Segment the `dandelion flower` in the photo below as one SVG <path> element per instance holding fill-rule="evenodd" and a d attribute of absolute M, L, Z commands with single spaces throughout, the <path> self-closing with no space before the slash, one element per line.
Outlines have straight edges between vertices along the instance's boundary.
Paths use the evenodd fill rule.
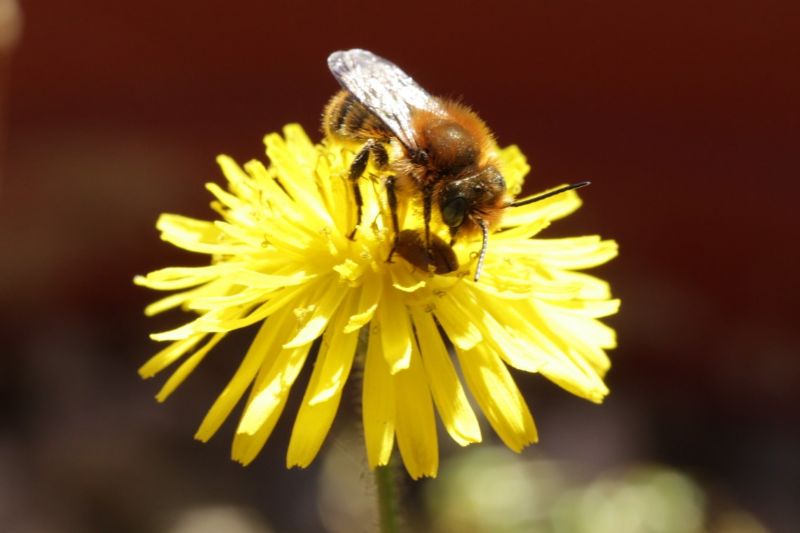
<path fill-rule="evenodd" d="M 477 283 L 472 277 L 481 240 L 463 240 L 453 245 L 460 267 L 446 276 L 420 270 L 398 256 L 387 263 L 393 236 L 380 171 L 371 167 L 359 183 L 364 201 L 362 220 L 353 240 L 347 239 L 356 217 L 347 174 L 354 152 L 331 140 L 314 145 L 298 125 L 265 137 L 269 166 L 253 160 L 241 167 L 224 155 L 217 159 L 229 185 L 207 184 L 218 219 L 210 222 L 167 213 L 157 220 L 162 239 L 182 249 L 210 256 L 208 266 L 164 268 L 136 278 L 135 283 L 156 290 L 177 291 L 147 307 L 148 316 L 178 307 L 192 314 L 193 320 L 173 330 L 152 334 L 152 339 L 170 343 L 141 367 L 140 374 L 147 378 L 177 364 L 156 397 L 163 402 L 229 332 L 252 325 L 259 327 L 240 365 L 201 423 L 195 438 L 207 442 L 243 399 L 243 407 L 233 441 L 231 458 L 245 465 L 254 460 L 274 429 L 298 374 L 312 358 L 313 370 L 293 426 L 286 459 L 288 467 L 309 465 L 318 453 L 330 429 L 354 363 L 363 366 L 363 425 L 368 463 L 372 467 L 388 464 L 395 442 L 411 477 L 436 476 L 438 466 L 437 415 L 448 435 L 461 446 L 482 440 L 475 404 L 505 445 L 518 452 L 538 439 L 533 418 L 508 368 L 541 374 L 573 394 L 599 403 L 609 391 L 602 379 L 610 364 L 604 350 L 615 345 L 614 331 L 597 320 L 618 310 L 605 281 L 576 271 L 604 263 L 616 254 L 616 243 L 594 236 L 559 239 L 532 238 L 552 222 L 576 210 L 581 202 L 574 191 L 507 211 L 499 228 L 491 236 L 482 276 Z M 498 163 L 512 194 L 519 194 L 528 166 L 519 150 L 513 146 L 497 150 Z M 412 204 L 399 212 L 401 228 L 421 227 L 419 207 Z M 431 230 L 446 237 L 448 229 L 434 219 Z"/>

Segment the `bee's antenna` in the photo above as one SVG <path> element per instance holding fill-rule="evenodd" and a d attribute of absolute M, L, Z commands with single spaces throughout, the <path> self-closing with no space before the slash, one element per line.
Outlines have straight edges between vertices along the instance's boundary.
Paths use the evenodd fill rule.
<path fill-rule="evenodd" d="M 507 207 L 519 207 L 540 201 L 562 193 L 568 191 L 584 187 L 590 185 L 591 181 L 584 181 L 565 186 L 536 196 L 513 202 L 507 205 Z"/>
<path fill-rule="evenodd" d="M 474 281 L 477 282 L 482 272 L 483 265 L 485 256 L 487 251 L 489 231 L 488 230 L 488 225 L 485 220 L 481 219 L 477 219 L 477 222 L 480 226 L 482 230 L 482 245 L 479 256 L 475 274 Z"/>

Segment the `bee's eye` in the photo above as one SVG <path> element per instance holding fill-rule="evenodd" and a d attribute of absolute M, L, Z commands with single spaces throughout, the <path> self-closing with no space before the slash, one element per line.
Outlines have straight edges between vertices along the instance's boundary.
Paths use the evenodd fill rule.
<path fill-rule="evenodd" d="M 450 200 L 442 206 L 441 212 L 444 223 L 450 227 L 459 227 L 463 222 L 467 206 L 467 200 L 463 197 L 457 197 Z"/>

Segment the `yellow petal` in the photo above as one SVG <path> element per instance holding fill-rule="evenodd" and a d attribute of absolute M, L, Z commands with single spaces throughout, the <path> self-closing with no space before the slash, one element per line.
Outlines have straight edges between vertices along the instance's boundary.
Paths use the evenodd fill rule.
<path fill-rule="evenodd" d="M 525 217 L 518 217 L 517 223 L 513 224 L 509 216 L 504 216 L 502 223 L 503 231 L 498 232 L 493 234 L 491 242 L 493 247 L 506 241 L 512 244 L 521 242 L 539 233 L 550 225 L 550 221 L 545 218 L 528 215 Z M 487 257 L 496 260 L 502 256 L 498 254 L 492 254 Z M 510 208 L 506 211 L 511 211 L 518 208 Z"/>
<path fill-rule="evenodd" d="M 247 171 L 253 178 L 257 185 L 259 197 L 256 204 L 264 210 L 264 214 L 272 221 L 287 217 L 293 220 L 301 221 L 302 219 L 294 209 L 294 200 L 281 186 L 274 178 L 274 173 L 267 169 L 260 161 L 253 160 L 243 165 Z"/>
<path fill-rule="evenodd" d="M 296 466 L 306 468 L 316 456 L 328 433 L 338 408 L 344 384 L 349 374 L 353 362 L 357 333 L 343 334 L 342 330 L 349 316 L 350 309 L 344 308 L 338 310 L 334 323 L 325 332 L 319 354 L 294 425 L 287 453 L 286 463 L 288 468 Z"/>
<path fill-rule="evenodd" d="M 247 194 L 248 184 L 251 180 L 250 176 L 229 156 L 221 155 L 217 157 L 216 161 L 229 183 L 231 190 L 235 192 L 237 197 L 244 197 L 249 200 L 252 198 Z"/>
<path fill-rule="evenodd" d="M 323 293 L 320 297 L 316 299 L 316 307 L 312 315 L 292 339 L 284 344 L 284 348 L 292 348 L 313 342 L 321 334 L 328 324 L 332 316 L 337 309 L 348 291 L 346 286 L 337 280 L 328 280 L 329 282 L 325 288 Z M 323 285 L 326 280 L 320 280 Z"/>
<path fill-rule="evenodd" d="M 378 276 L 374 275 L 366 275 L 361 289 L 359 302 L 356 312 L 350 318 L 344 329 L 345 334 L 359 329 L 369 323 L 376 311 L 382 290 L 383 286 Z"/>
<path fill-rule="evenodd" d="M 223 295 L 205 296 L 192 298 L 186 302 L 185 307 L 190 310 L 207 313 L 217 311 L 226 308 L 248 306 L 267 300 L 275 294 L 265 289 L 258 289 L 244 288 L 240 284 Z M 207 317 L 202 322 L 209 323 Z"/>
<path fill-rule="evenodd" d="M 197 320 L 205 330 L 214 331 L 215 327 L 229 331 L 242 328 L 261 321 L 281 309 L 291 306 L 291 303 L 308 298 L 308 294 L 311 292 L 307 286 L 300 286 L 294 287 L 290 286 L 270 295 L 270 299 L 248 314 L 249 309 L 245 309 L 245 316 L 233 318 L 227 317 L 223 320 L 216 320 L 212 314 L 213 309 Z"/>
<path fill-rule="evenodd" d="M 530 412 L 524 400 L 508 370 L 497 355 L 482 345 L 477 345 L 473 350 L 456 350 L 461 368 L 470 390 L 484 413 L 487 419 L 498 435 L 510 449 L 519 452 L 528 445 L 538 440 L 537 432 Z"/>
<path fill-rule="evenodd" d="M 327 211 L 313 179 L 314 167 L 304 167 L 302 161 L 298 161 L 287 147 L 286 142 L 277 134 L 271 134 L 266 136 L 264 140 L 269 158 L 282 186 L 286 189 L 309 224 L 333 227 L 334 222 Z"/>
<path fill-rule="evenodd" d="M 580 337 L 585 342 L 604 348 L 616 348 L 616 334 L 615 330 L 595 319 L 595 313 L 603 313 L 598 316 L 605 316 L 615 313 L 619 305 L 619 300 L 600 301 L 596 306 L 587 305 L 594 302 L 581 301 L 577 302 L 575 307 L 570 306 L 568 302 L 541 303 L 540 305 L 549 308 L 553 318 L 563 326 L 566 330 L 570 331 L 570 335 Z"/>
<path fill-rule="evenodd" d="M 542 345 L 548 345 L 553 347 L 547 351 L 550 357 L 538 371 L 549 379 L 572 393 L 595 402 L 600 402 L 608 392 L 601 375 L 588 361 L 595 358 L 599 367 L 603 367 L 604 354 L 591 353 L 596 349 L 585 343 L 578 337 L 560 328 L 553 313 L 544 315 L 529 301 L 523 313 L 529 325 L 528 334 Z"/>
<path fill-rule="evenodd" d="M 349 200 L 345 186 L 347 179 L 343 174 L 340 179 L 336 179 L 336 170 L 349 168 L 349 164 L 341 164 L 335 167 L 330 156 L 318 158 L 314 172 L 316 176 L 322 198 L 327 210 L 333 217 L 337 232 L 343 235 L 350 232 L 355 218 L 351 218 L 352 204 Z"/>
<path fill-rule="evenodd" d="M 578 290 L 574 298 L 592 300 L 603 300 L 611 297 L 611 291 L 608 283 L 593 276 L 582 272 L 577 272 L 561 270 L 551 270 L 549 273 L 555 282 L 560 283 L 577 284 Z"/>
<path fill-rule="evenodd" d="M 205 337 L 205 334 L 195 334 L 185 339 L 173 342 L 168 346 L 152 357 L 143 365 L 139 368 L 139 375 L 143 378 L 148 378 L 152 377 L 182 356 L 191 349 Z"/>
<path fill-rule="evenodd" d="M 413 480 L 424 476 L 435 477 L 438 470 L 438 444 L 432 400 L 425 373 L 418 350 L 414 343 L 408 367 L 393 374 L 393 378 L 397 397 L 403 400 L 396 402 L 396 432 L 398 447 L 405 466 Z"/>
<path fill-rule="evenodd" d="M 237 269 L 230 271 L 231 281 L 248 287 L 260 289 L 274 289 L 289 286 L 298 285 L 309 281 L 315 277 L 305 272 L 298 272 L 296 271 L 291 274 L 267 274 L 253 270 Z"/>
<path fill-rule="evenodd" d="M 544 364 L 540 370 L 540 373 L 555 384 L 567 391 L 579 397 L 587 399 L 595 403 L 601 403 L 609 391 L 597 374 L 593 384 L 584 376 L 578 374 L 568 366 L 563 364 Z M 577 358 L 584 357 L 579 353 L 571 349 L 567 349 L 567 353 L 570 358 Z"/>
<path fill-rule="evenodd" d="M 245 204 L 240 197 L 225 190 L 216 183 L 206 183 L 206 188 L 218 200 L 220 204 L 226 208 L 225 212 L 230 212 L 230 210 L 240 211 L 242 208 L 246 209 Z"/>
<path fill-rule="evenodd" d="M 469 297 L 461 304 L 462 308 L 470 307 L 473 311 L 467 316 L 479 324 L 484 338 L 490 347 L 509 365 L 517 369 L 529 372 L 537 372 L 542 365 L 544 360 L 538 347 L 533 340 L 527 325 L 520 329 L 521 323 L 525 321 L 519 317 L 518 302 L 510 302 L 488 297 L 482 291 L 470 291 Z"/>
<path fill-rule="evenodd" d="M 388 464 L 390 459 L 394 441 L 395 419 L 395 400 L 394 381 L 391 376 L 389 367 L 381 351 L 381 343 L 379 335 L 370 333 L 365 363 L 362 390 L 362 416 L 364 428 L 364 435 L 369 468 L 374 468 Z"/>
<path fill-rule="evenodd" d="M 393 282 L 393 287 L 403 292 L 412 293 L 417 291 L 426 286 L 426 281 L 417 277 L 420 275 L 413 275 L 412 272 L 404 268 L 394 268 L 390 270 Z"/>
<path fill-rule="evenodd" d="M 616 299 L 606 300 L 583 299 L 576 297 L 568 300 L 560 299 L 542 298 L 542 303 L 552 307 L 557 312 L 565 312 L 573 316 L 585 319 L 596 319 L 612 315 L 618 312 L 620 305 L 620 300 Z M 596 320 L 591 320 L 593 324 L 599 325 L 608 330 L 609 335 L 614 336 L 613 330 L 607 326 Z"/>
<path fill-rule="evenodd" d="M 313 168 L 318 157 L 318 153 L 315 145 L 306 134 L 302 126 L 296 123 L 291 123 L 284 126 L 283 131 L 286 143 L 296 160 L 302 163 L 305 168 Z"/>
<path fill-rule="evenodd" d="M 157 290 L 178 290 L 196 286 L 226 275 L 234 269 L 229 265 L 223 263 L 202 267 L 172 267 L 154 271 L 149 273 L 145 276 L 138 276 L 134 278 L 134 282 L 138 285 Z"/>
<path fill-rule="evenodd" d="M 194 353 L 180 365 L 165 383 L 156 396 L 156 399 L 160 402 L 165 401 L 196 367 L 213 347 L 226 335 L 223 333 L 218 333 L 211 338 L 208 343 Z"/>
<path fill-rule="evenodd" d="M 325 335 L 319 352 L 325 356 L 319 358 L 317 365 L 321 365 L 320 377 L 313 390 L 309 387 L 310 395 L 309 404 L 314 405 L 328 400 L 341 391 L 348 376 L 352 365 L 358 334 L 357 332 L 344 333 L 344 328 L 351 314 L 355 310 L 358 294 L 354 291 L 350 291 L 349 295 L 342 304 L 329 328 L 331 334 Z"/>
<path fill-rule="evenodd" d="M 215 226 L 219 229 L 222 236 L 221 240 L 237 243 L 252 250 L 256 250 L 263 247 L 264 242 L 272 242 L 265 237 L 264 231 L 256 225 L 256 220 L 249 217 L 240 216 L 235 218 L 241 219 L 246 218 L 247 220 L 220 221 L 220 220 L 214 222 Z"/>
<path fill-rule="evenodd" d="M 478 421 L 468 401 L 442 338 L 431 315 L 415 307 L 411 307 L 411 314 L 419 345 L 425 370 L 434 401 L 445 428 L 452 438 L 461 446 L 481 441 L 481 434 Z"/>
<path fill-rule="evenodd" d="M 382 345 L 383 355 L 389 365 L 392 374 L 408 367 L 410 362 L 412 346 L 411 330 L 407 309 L 395 290 L 391 288 L 383 288 L 383 300 L 379 305 L 376 318 Z"/>
<path fill-rule="evenodd" d="M 473 321 L 464 319 L 463 314 L 463 310 L 454 299 L 453 295 L 459 288 L 454 288 L 453 290 L 435 300 L 435 309 L 434 314 L 449 338 L 453 344 L 463 350 L 468 350 L 472 348 L 482 340 L 482 336 L 478 327 Z"/>
<path fill-rule="evenodd" d="M 219 231 L 212 222 L 197 219 L 190 217 L 174 214 L 165 213 L 159 216 L 156 224 L 156 228 L 163 233 L 169 233 L 179 240 L 185 239 L 190 242 L 202 242 L 211 243 L 217 240 L 219 236 Z"/>
<path fill-rule="evenodd" d="M 528 173 L 530 168 L 524 155 L 516 145 L 510 145 L 498 151 L 499 153 L 498 163 L 502 174 L 506 182 L 509 194 L 516 196 L 520 193 L 522 187 L 523 179 Z"/>
<path fill-rule="evenodd" d="M 175 329 L 150 335 L 151 339 L 158 341 L 177 340 L 183 339 L 199 332 L 206 333 L 230 331 L 231 328 L 227 327 L 228 323 L 237 319 L 250 309 L 246 307 L 239 306 L 237 307 L 213 309 L 195 320 Z"/>
<path fill-rule="evenodd" d="M 205 417 L 195 435 L 196 440 L 206 441 L 212 436 L 227 417 L 244 392 L 251 384 L 257 373 L 266 360 L 269 363 L 280 349 L 280 343 L 290 334 L 292 326 L 291 319 L 293 315 L 291 308 L 284 308 L 263 323 L 234 376 L 217 399 Z"/>
<path fill-rule="evenodd" d="M 553 239 L 537 239 L 513 241 L 501 240 L 495 245 L 496 252 L 511 259 L 519 257 L 530 258 L 551 268 L 568 269 L 581 269 L 590 268 L 605 263 L 617 255 L 618 245 L 613 241 L 602 241 L 599 236 L 586 236 L 588 237 Z"/>
<path fill-rule="evenodd" d="M 235 243 L 220 241 L 221 232 L 214 224 L 176 215 L 164 214 L 159 218 L 157 226 L 161 233 L 162 240 L 169 242 L 180 248 L 194 252 L 210 254 L 231 255 L 240 256 L 250 251 L 250 247 Z"/>
<path fill-rule="evenodd" d="M 232 459 L 246 466 L 253 461 L 271 434 L 284 409 L 290 390 L 305 362 L 311 345 L 310 344 L 296 348 L 281 350 L 273 364 L 268 367 L 264 364 L 259 372 L 234 437 L 231 454 Z"/>
<path fill-rule="evenodd" d="M 188 302 L 203 298 L 207 295 L 212 295 L 226 294 L 230 288 L 230 283 L 225 279 L 218 279 L 209 282 L 196 288 L 171 295 L 156 301 L 148 305 L 145 309 L 146 316 L 151 316 L 179 306 L 184 305 Z"/>

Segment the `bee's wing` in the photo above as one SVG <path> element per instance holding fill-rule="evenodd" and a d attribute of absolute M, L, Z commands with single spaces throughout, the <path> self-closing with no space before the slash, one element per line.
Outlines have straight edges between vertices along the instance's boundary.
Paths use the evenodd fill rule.
<path fill-rule="evenodd" d="M 435 113 L 444 113 L 436 99 L 429 94 L 395 64 L 368 51 L 360 49 L 333 52 L 328 58 L 329 68 L 339 83 L 383 122 L 407 148 L 416 149 L 417 144 L 411 121 L 411 113 L 413 108 L 431 111 Z"/>

